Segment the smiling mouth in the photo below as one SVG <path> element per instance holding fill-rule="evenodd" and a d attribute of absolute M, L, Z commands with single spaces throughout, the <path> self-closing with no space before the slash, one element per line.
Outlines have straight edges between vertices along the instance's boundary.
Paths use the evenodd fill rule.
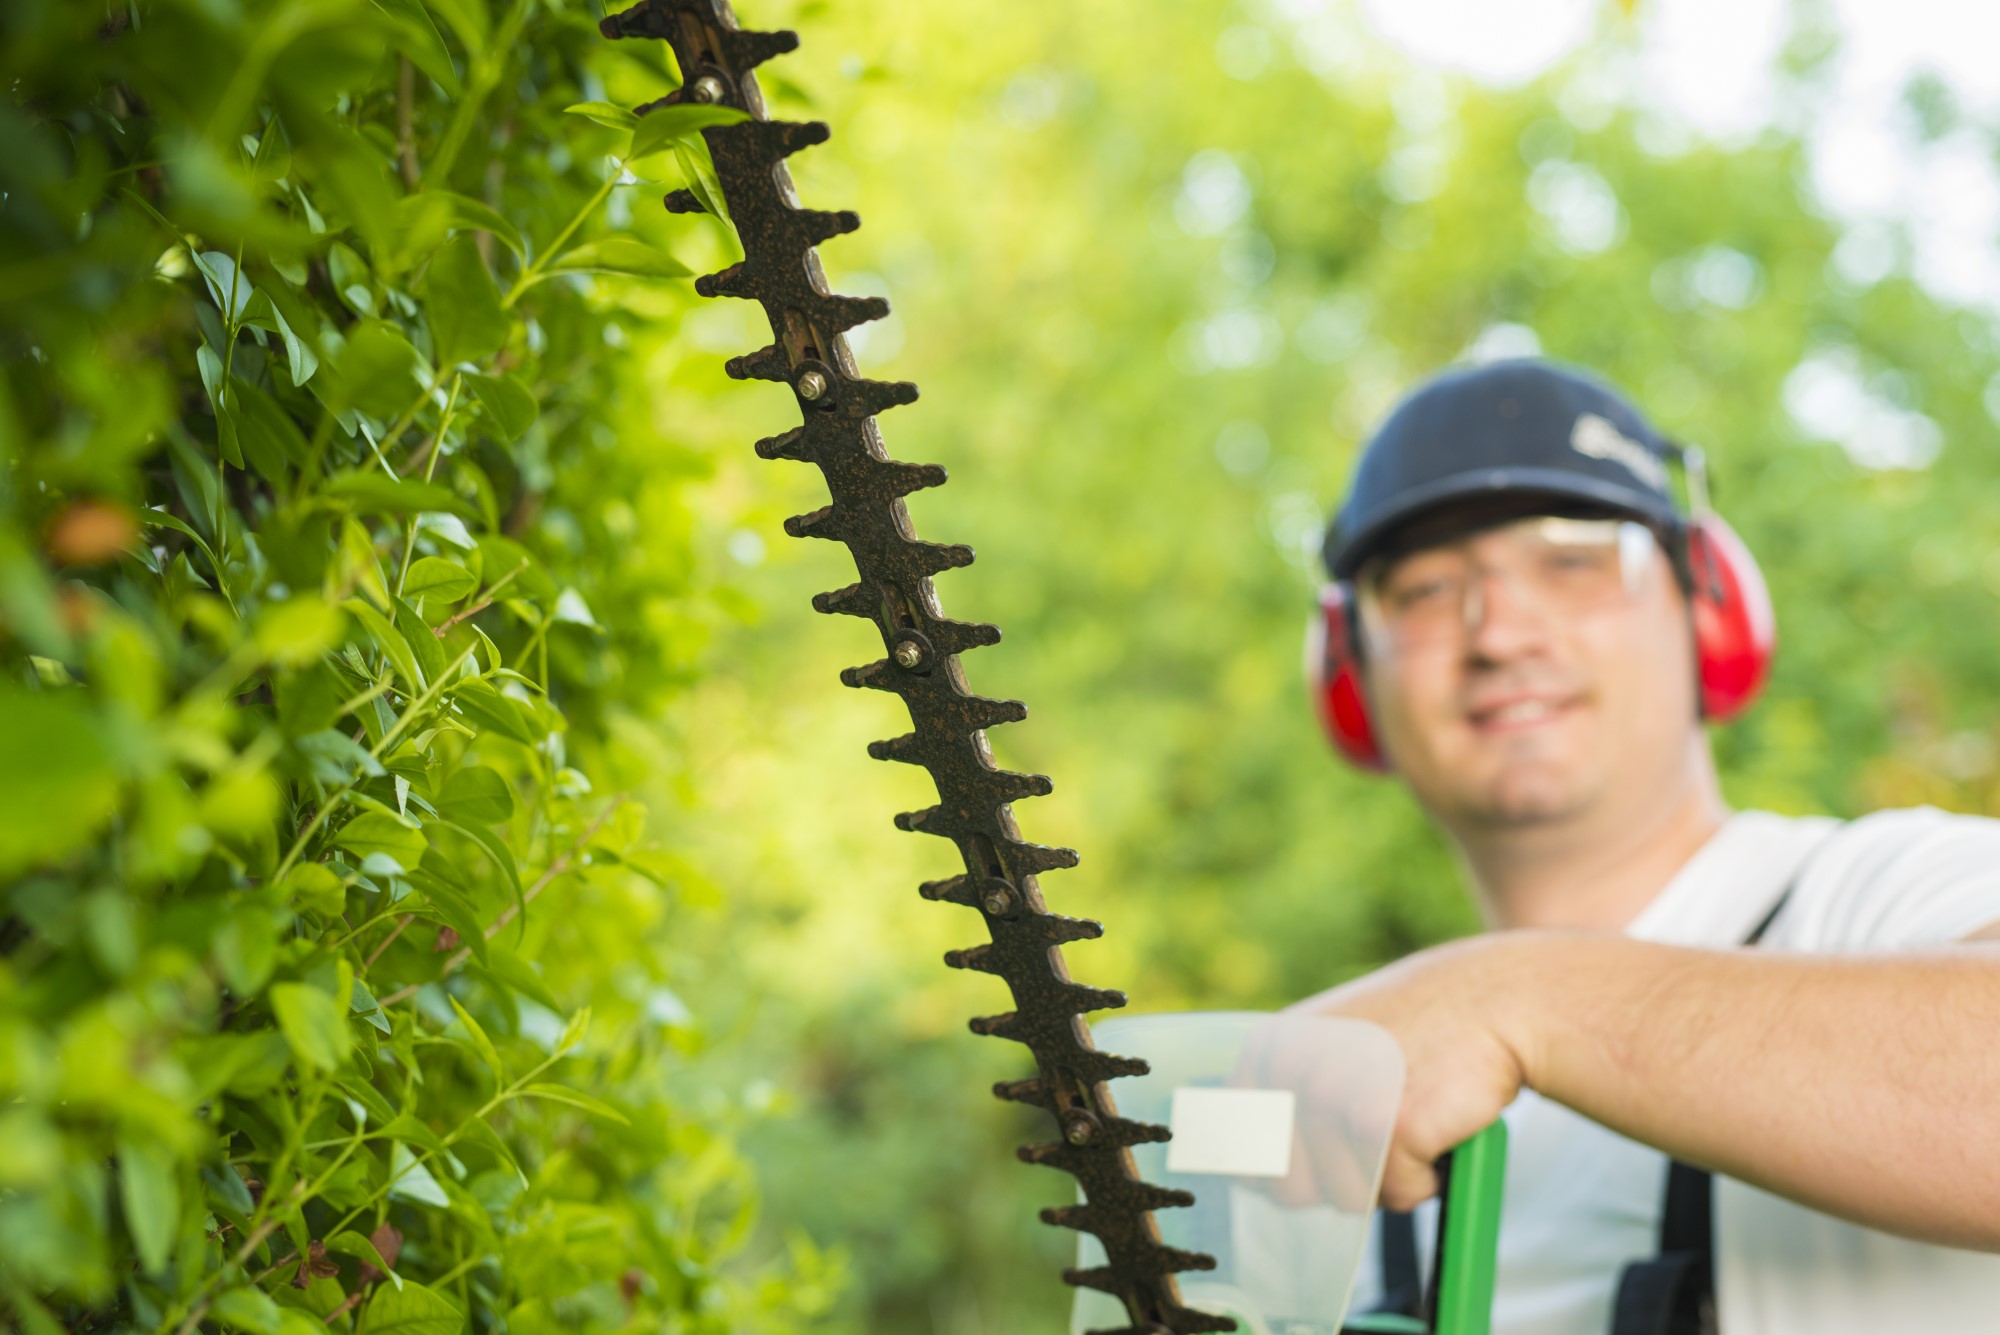
<path fill-rule="evenodd" d="M 1475 729 L 1482 732 L 1497 732 L 1527 729 L 1547 724 L 1569 713 L 1579 703 L 1576 697 L 1538 698 L 1519 699 L 1468 711 L 1468 719 Z"/>

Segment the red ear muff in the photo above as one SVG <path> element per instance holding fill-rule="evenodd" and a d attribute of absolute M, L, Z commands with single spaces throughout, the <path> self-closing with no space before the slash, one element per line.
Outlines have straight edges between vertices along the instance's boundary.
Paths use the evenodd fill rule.
<path fill-rule="evenodd" d="M 1322 727 L 1340 755 L 1360 768 L 1385 772 L 1389 767 L 1375 737 L 1361 686 L 1359 667 L 1352 649 L 1352 624 L 1348 591 L 1343 584 L 1330 582 L 1321 587 L 1318 614 L 1308 627 L 1305 666 L 1314 706 Z"/>
<path fill-rule="evenodd" d="M 1689 568 L 1692 580 L 1691 611 L 1698 659 L 1701 713 L 1710 722 L 1727 722 L 1752 705 L 1767 678 L 1775 646 L 1775 619 L 1765 580 L 1749 550 L 1721 517 L 1707 513 L 1691 523 L 1688 534 Z"/>

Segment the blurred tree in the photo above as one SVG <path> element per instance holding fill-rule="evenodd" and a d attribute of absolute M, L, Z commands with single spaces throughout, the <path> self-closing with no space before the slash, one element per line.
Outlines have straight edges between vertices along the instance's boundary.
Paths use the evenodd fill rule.
<path fill-rule="evenodd" d="M 950 465 L 955 481 L 912 505 L 924 536 L 976 545 L 981 563 L 939 581 L 953 614 L 997 621 L 1009 638 L 964 664 L 982 692 L 1026 698 L 1034 716 L 991 739 L 1008 766 L 1052 773 L 1057 795 L 1019 809 L 1030 837 L 1080 848 L 1084 866 L 1046 879 L 1052 906 L 1105 920 L 1107 939 L 1068 952 L 1080 979 L 1130 989 L 1136 1008 L 1273 1006 L 1473 925 L 1446 852 L 1396 785 L 1342 772 L 1319 741 L 1297 677 L 1318 532 L 1361 439 L 1405 387 L 1452 360 L 1538 351 L 1588 364 L 1629 387 L 1668 432 L 1708 447 L 1721 506 L 1764 560 L 1779 607 L 1783 645 L 1767 702 L 1716 741 L 1733 801 L 1794 812 L 1933 801 L 1975 811 L 2000 806 L 1992 701 L 2000 676 L 1987 631 L 2000 585 L 2000 464 L 1987 388 L 2000 361 L 1987 315 L 1944 306 L 1910 280 L 1894 234 L 1847 234 L 1803 188 L 1803 146 L 1781 127 L 1733 147 L 1700 143 L 1627 96 L 1631 28 L 1609 16 L 1602 41 L 1533 85 L 1499 92 L 1408 66 L 1339 4 L 1025 6 L 973 0 L 951 6 L 746 5 L 745 23 L 802 27 L 805 53 L 774 67 L 777 113 L 829 120 L 833 143 L 792 160 L 809 206 L 859 208 L 866 227 L 822 251 L 837 290 L 889 294 L 897 314 L 856 341 L 869 373 L 919 381 L 925 400 L 883 420 L 894 455 Z M 747 441 L 785 425 L 789 399 L 748 386 L 702 432 L 736 442 L 709 495 L 743 518 L 729 546 L 767 612 L 721 642 L 733 672 L 700 685 L 684 718 L 701 765 L 708 865 L 741 891 L 696 994 L 740 1018 L 743 1062 L 776 1075 L 788 1113 L 749 1142 L 772 1169 L 771 1216 L 852 1245 L 862 1278 L 842 1329 L 908 1332 L 1056 1329 L 1069 1298 L 1053 1268 L 1072 1241 L 1031 1222 L 1054 1183 L 1013 1162 L 1008 1143 L 1041 1132 L 984 1098 L 983 1082 L 1016 1074 L 1017 1053 L 964 1035 L 963 1018 L 997 1008 L 992 983 L 943 971 L 936 954 L 977 938 L 977 921 L 916 899 L 914 883 L 943 869 L 939 850 L 891 831 L 888 815 L 927 803 L 923 776 L 866 761 L 865 741 L 902 731 L 892 702 L 836 689 L 835 672 L 876 652 L 853 625 L 810 615 L 806 599 L 849 578 L 826 545 L 777 543 L 778 518 L 822 504 L 812 473 L 754 462 Z M 764 341 L 751 313 L 725 303 L 688 313 L 662 355 L 722 357 Z M 1802 29 L 1779 72 L 1789 125 L 1811 122 L 1828 47 L 1820 29 Z"/>

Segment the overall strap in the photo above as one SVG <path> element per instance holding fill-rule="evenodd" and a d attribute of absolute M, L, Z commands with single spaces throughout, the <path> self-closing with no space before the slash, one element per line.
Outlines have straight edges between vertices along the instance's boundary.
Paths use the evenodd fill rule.
<path fill-rule="evenodd" d="M 1385 1210 L 1379 1211 L 1378 1253 L 1380 1264 L 1380 1297 L 1372 1312 L 1417 1317 L 1422 1310 L 1425 1297 L 1413 1213 Z"/>
<path fill-rule="evenodd" d="M 1669 1161 L 1656 1256 L 1628 1264 L 1622 1272 L 1614 1303 L 1610 1335 L 1717 1335 L 1714 1280 L 1713 1178 L 1711 1173 L 1676 1159 Z M 1829 832 L 1808 851 L 1769 910 L 1740 943 L 1744 949 L 1758 945 L 1789 902 L 1805 874 L 1834 836 Z"/>

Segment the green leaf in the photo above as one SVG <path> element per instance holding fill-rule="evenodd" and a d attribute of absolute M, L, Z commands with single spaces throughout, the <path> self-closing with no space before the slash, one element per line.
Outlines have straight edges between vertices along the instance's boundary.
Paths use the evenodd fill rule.
<path fill-rule="evenodd" d="M 224 1091 L 251 1100 L 271 1090 L 283 1079 L 292 1060 L 288 1045 L 277 1031 L 265 1027 L 252 1034 L 215 1035 L 186 1050 L 189 1073 L 204 1098 Z M 267 928 L 265 940 L 271 939 Z"/>
<path fill-rule="evenodd" d="M 501 775 L 487 767 L 474 765 L 462 768 L 445 781 L 436 803 L 439 813 L 456 820 L 476 822 L 487 825 L 497 824 L 511 818 L 515 808 L 511 787 Z"/>
<path fill-rule="evenodd" d="M 396 628 L 370 604 L 359 598 L 345 600 L 342 607 L 365 628 L 383 651 L 407 695 L 415 696 L 425 689 L 427 682 L 418 669 L 417 661 L 411 647 Z"/>
<path fill-rule="evenodd" d="M 344 905 L 345 889 L 338 877 L 322 864 L 314 862 L 300 862 L 288 873 L 284 882 L 284 889 L 290 903 L 297 911 L 327 917 L 337 915 Z M 343 734 L 332 733 L 338 737 L 366 757 L 367 753 Z"/>
<path fill-rule="evenodd" d="M 515 376 L 496 376 L 467 372 L 462 377 L 473 390 L 478 402 L 504 441 L 509 444 L 518 439 L 538 417 L 539 407 L 533 393 Z"/>
<path fill-rule="evenodd" d="M 491 829 L 479 824 L 467 824 L 446 818 L 441 823 L 465 836 L 479 846 L 503 876 L 512 892 L 524 923 L 526 906 L 516 864 L 512 852 Z"/>
<path fill-rule="evenodd" d="M 566 273 L 602 273 L 667 278 L 686 276 L 692 271 L 667 253 L 631 237 L 611 237 L 576 246 L 559 257 L 545 272 L 549 274 Z"/>
<path fill-rule="evenodd" d="M 477 541 L 466 528 L 464 522 L 456 516 L 439 512 L 425 512 L 418 516 L 418 532 L 428 533 L 444 543 L 461 551 L 470 551 L 476 549 Z"/>
<path fill-rule="evenodd" d="M 29 691 L 0 683 L 0 812 L 0 883 L 33 866 L 57 860 L 91 843 L 119 805 L 119 780 L 99 723 L 87 709 L 78 691 Z"/>
<path fill-rule="evenodd" d="M 289 173 L 291 165 L 290 145 L 277 115 L 273 114 L 259 138 L 251 164 L 251 175 L 259 181 L 274 182 L 283 178 Z"/>
<path fill-rule="evenodd" d="M 560 1014 L 563 1007 L 528 961 L 505 947 L 496 944 L 489 946 L 489 958 L 486 963 L 486 971 L 494 980 L 552 1011 Z"/>
<path fill-rule="evenodd" d="M 498 1084 L 504 1085 L 507 1079 L 506 1069 L 494 1045 L 481 1026 L 463 1007 L 455 997 L 448 997 L 451 1006 L 482 1058 L 493 1074 Z"/>
<path fill-rule="evenodd" d="M 324 1240 L 328 1251 L 353 1257 L 365 1262 L 394 1280 L 399 1289 L 404 1283 L 395 1273 L 392 1267 L 384 1260 L 370 1238 L 351 1230 L 344 1230 Z"/>
<path fill-rule="evenodd" d="M 459 81 L 448 50 L 432 19 L 418 0 L 372 0 L 376 7 L 389 17 L 394 43 L 415 65 L 436 81 L 447 94 L 455 98 L 459 95 Z"/>
<path fill-rule="evenodd" d="M 483 1118 L 475 1116 L 464 1122 L 460 1144 L 484 1146 L 525 1186 L 527 1182 L 511 1149 L 495 1129 Z"/>
<path fill-rule="evenodd" d="M 205 539 L 192 527 L 169 512 L 155 508 L 149 508 L 139 512 L 143 524 L 165 527 L 181 533 L 191 539 L 199 550 L 206 556 L 212 569 L 219 569 L 220 565 Z"/>
<path fill-rule="evenodd" d="M 516 703 L 479 680 L 460 683 L 453 692 L 454 701 L 463 714 L 478 727 L 531 746 L 540 740 L 538 730 L 530 726 Z"/>
<path fill-rule="evenodd" d="M 428 1151 L 443 1152 L 446 1148 L 441 1138 L 430 1128 L 407 1112 L 400 1112 L 377 1128 L 375 1135 L 380 1138 L 415 1145 Z"/>
<path fill-rule="evenodd" d="M 472 236 L 462 233 L 446 242 L 431 261 L 425 276 L 424 300 L 433 338 L 435 358 L 440 367 L 485 360 L 499 350 L 505 342 L 510 326 L 498 291 Z"/>
<path fill-rule="evenodd" d="M 598 624 L 581 593 L 572 588 L 565 588 L 559 595 L 554 607 L 550 612 L 550 621 L 557 623 L 564 623 L 598 628 Z"/>
<path fill-rule="evenodd" d="M 429 0 L 429 7 L 451 27 L 470 59 L 477 60 L 486 53 L 490 37 L 490 21 L 485 0 Z"/>
<path fill-rule="evenodd" d="M 334 837 L 333 842 L 363 858 L 372 853 L 382 853 L 394 859 L 405 869 L 417 867 L 427 844 L 421 829 L 408 828 L 394 817 L 383 812 L 367 811 L 347 822 Z"/>
<path fill-rule="evenodd" d="M 599 1100 L 563 1086 L 537 1081 L 526 1086 L 521 1091 L 523 1095 L 565 1104 L 579 1108 L 622 1125 L 631 1125 L 628 1117 Z"/>
<path fill-rule="evenodd" d="M 255 1210 L 255 1202 L 241 1176 L 227 1165 L 205 1165 L 201 1171 L 202 1179 L 221 1206 L 240 1217 L 247 1218 Z"/>
<path fill-rule="evenodd" d="M 305 385 L 312 377 L 319 365 L 318 358 L 310 346 L 294 332 L 282 313 L 274 305 L 273 314 L 278 326 L 278 331 L 287 353 L 288 373 L 295 387 Z"/>
<path fill-rule="evenodd" d="M 587 1035 L 592 1017 L 591 1007 L 583 1006 L 569 1018 L 559 1039 L 555 1052 L 559 1054 L 567 1054 L 579 1045 Z"/>
<path fill-rule="evenodd" d="M 315 597 L 296 597 L 284 602 L 268 605 L 259 612 L 255 624 L 254 637 L 257 647 L 269 661 L 285 667 L 295 667 L 310 663 L 339 642 L 344 626 L 340 611 Z"/>
<path fill-rule="evenodd" d="M 240 904 L 233 907 L 216 927 L 212 940 L 214 958 L 223 978 L 238 1001 L 254 998 L 269 980 L 276 963 L 277 942 L 268 910 L 251 904 Z"/>
<path fill-rule="evenodd" d="M 301 1066 L 309 1070 L 330 1071 L 338 1068 L 348 1056 L 350 1038 L 345 1022 L 333 997 L 319 989 L 306 984 L 288 982 L 271 985 L 268 995 L 281 1031 Z"/>
<path fill-rule="evenodd" d="M 245 315 L 245 323 L 279 334 L 286 351 L 288 372 L 294 386 L 304 385 L 318 368 L 318 358 L 310 345 L 296 334 L 275 302 L 261 289 L 254 296 Z"/>
<path fill-rule="evenodd" d="M 6 1294 L 18 1323 L 18 1335 L 68 1335 L 69 1327 L 56 1319 L 46 1306 L 31 1293 L 16 1287 Z"/>
<path fill-rule="evenodd" d="M 379 1133 L 384 1133 L 391 1122 L 398 1119 L 398 1115 L 383 1095 L 364 1079 L 348 1078 L 335 1083 L 345 1097 L 359 1103 L 367 1110 L 369 1123 Z"/>
<path fill-rule="evenodd" d="M 242 1286 L 225 1290 L 215 1298 L 210 1307 L 211 1314 L 224 1324 L 257 1335 L 278 1335 L 282 1320 L 281 1310 L 269 1296 L 255 1286 Z"/>
<path fill-rule="evenodd" d="M 341 242 L 335 242 L 328 248 L 326 259 L 328 276 L 341 300 L 358 314 L 368 318 L 375 313 L 376 301 L 372 285 L 373 279 L 366 263 L 352 248 Z"/>
<path fill-rule="evenodd" d="M 240 321 L 248 308 L 256 289 L 248 276 L 241 273 L 230 256 L 220 251 L 193 252 L 193 261 L 204 278 L 217 307 L 233 322 Z"/>
<path fill-rule="evenodd" d="M 677 140 L 688 138 L 707 128 L 735 123 L 749 118 L 745 112 L 730 107 L 689 103 L 658 107 L 639 118 L 626 159 L 636 161 L 668 148 Z"/>
<path fill-rule="evenodd" d="M 427 254 L 443 241 L 448 231 L 468 229 L 489 232 L 517 256 L 525 256 L 527 246 L 517 228 L 493 207 L 477 199 L 446 190 L 425 190 L 422 194 L 407 196 L 398 204 L 399 227 L 404 231 L 405 254 L 412 260 Z"/>
<path fill-rule="evenodd" d="M 554 583 L 528 550 L 519 543 L 498 534 L 485 534 L 476 539 L 482 559 L 483 577 L 491 587 L 510 575 L 509 593 L 523 592 L 529 597 L 543 601 L 553 601 L 558 594 Z"/>
<path fill-rule="evenodd" d="M 362 512 L 400 515 L 431 511 L 444 511 L 474 518 L 475 510 L 445 486 L 420 480 L 396 478 L 375 470 L 355 470 L 335 475 L 321 489 L 324 494 L 348 503 Z"/>
<path fill-rule="evenodd" d="M 238 437 L 237 411 L 224 390 L 222 359 L 204 343 L 196 352 L 197 368 L 212 407 L 217 428 L 217 452 L 221 459 L 234 467 L 243 468 L 245 463 Z"/>
<path fill-rule="evenodd" d="M 398 271 L 394 263 L 397 243 L 396 206 L 401 192 L 390 184 L 388 173 L 389 156 L 356 128 L 326 118 L 316 125 L 313 141 L 309 146 L 299 124 L 294 124 L 294 151 L 297 158 L 311 157 L 303 177 L 312 181 L 316 190 L 337 205 L 338 212 L 363 240 L 378 272 L 391 279 Z M 309 96 L 294 89 L 293 96 Z"/>
<path fill-rule="evenodd" d="M 353 984 L 353 994 L 350 1003 L 350 1012 L 384 1034 L 393 1033 L 393 1027 L 382 1012 L 379 1001 L 361 980 L 357 979 Z"/>
<path fill-rule="evenodd" d="M 412 882 L 421 892 L 431 915 L 442 920 L 459 936 L 461 943 L 472 950 L 474 956 L 483 966 L 488 960 L 488 945 L 483 927 L 471 902 L 461 890 L 430 873 L 420 872 L 412 876 Z"/>
<path fill-rule="evenodd" d="M 327 784 L 336 785 L 348 782 L 356 772 L 373 777 L 379 777 L 387 773 L 378 760 L 348 734 L 333 728 L 296 737 L 293 744 L 296 750 L 310 762 L 315 777 Z M 321 873 L 330 875 L 320 866 Z"/>
<path fill-rule="evenodd" d="M 161 1272 L 169 1261 L 179 1224 L 180 1195 L 174 1158 L 156 1144 L 148 1141 L 120 1140 L 118 1157 L 120 1192 L 128 1227 L 144 1273 L 152 1276 Z"/>
<path fill-rule="evenodd" d="M 356 1335 L 460 1335 L 465 1323 L 461 1312 L 445 1298 L 415 1281 L 407 1281 L 401 1289 L 378 1289 L 363 1311 Z M 449 1201 L 441 1199 L 436 1204 L 447 1206 Z"/>
<path fill-rule="evenodd" d="M 320 393 L 336 412 L 352 407 L 380 418 L 390 418 L 407 408 L 424 384 L 422 357 L 398 328 L 385 320 L 373 319 L 361 321 L 348 331 L 344 345 L 331 363 Z"/>
<path fill-rule="evenodd" d="M 564 113 L 585 117 L 599 124 L 613 129 L 629 131 L 636 129 L 640 119 L 637 115 L 625 107 L 602 101 L 591 101 L 564 107 Z"/>
<path fill-rule="evenodd" d="M 410 647 L 426 682 L 437 682 L 447 671 L 449 663 L 444 647 L 427 623 L 401 598 L 395 598 L 393 604 L 395 625 Z"/>
<path fill-rule="evenodd" d="M 679 140 L 673 146 L 677 164 L 689 188 L 710 215 L 733 229 L 726 198 L 716 175 L 709 149 L 704 142 Z"/>
<path fill-rule="evenodd" d="M 463 565 L 447 558 L 427 556 L 413 562 L 404 582 L 404 594 L 411 598 L 422 597 L 428 602 L 450 603 L 458 601 L 478 588 L 478 581 Z"/>
<path fill-rule="evenodd" d="M 308 442 L 297 424 L 269 393 L 257 386 L 232 376 L 227 393 L 242 452 L 259 474 L 272 482 L 282 480 L 294 469 L 305 464 L 310 454 Z"/>
<path fill-rule="evenodd" d="M 417 1159 L 401 1141 L 394 1143 L 391 1154 L 390 1183 L 388 1194 L 393 1197 L 442 1208 L 449 1208 L 450 1200 L 428 1167 Z"/>

